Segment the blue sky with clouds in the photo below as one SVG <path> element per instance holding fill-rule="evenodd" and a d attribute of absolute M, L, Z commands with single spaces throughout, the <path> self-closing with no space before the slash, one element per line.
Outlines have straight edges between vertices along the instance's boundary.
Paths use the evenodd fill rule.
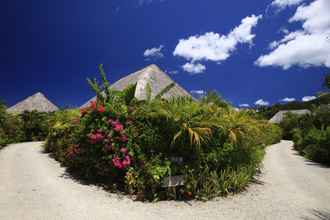
<path fill-rule="evenodd" d="M 158 65 L 187 90 L 199 95 L 208 90 L 216 90 L 226 99 L 237 106 L 258 104 L 265 105 L 282 101 L 306 100 L 322 89 L 321 85 L 324 75 L 330 70 L 330 2 L 326 0 L 251 0 L 247 1 L 187 0 L 99 0 L 95 1 L 79 0 L 63 1 L 38 0 L 30 1 L 7 0 L 0 10 L 1 23 L 0 60 L 0 98 L 10 105 L 38 91 L 42 92 L 60 106 L 79 106 L 93 95 L 86 82 L 86 77 L 97 77 L 97 65 L 102 62 L 112 82 L 147 65 L 154 63 Z"/>

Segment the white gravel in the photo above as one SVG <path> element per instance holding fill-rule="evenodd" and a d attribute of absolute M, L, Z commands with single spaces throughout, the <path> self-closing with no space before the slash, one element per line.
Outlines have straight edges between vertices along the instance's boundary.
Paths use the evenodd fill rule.
<path fill-rule="evenodd" d="M 41 220 L 66 219 L 70 220 L 115 219 L 190 219 L 252 219 L 330 219 L 330 168 L 325 168 L 305 160 L 299 156 L 291 149 L 292 143 L 287 141 L 283 141 L 268 148 L 264 164 L 263 174 L 259 178 L 262 184 L 252 184 L 247 191 L 239 195 L 222 198 L 207 202 L 166 202 L 150 203 L 134 202 L 128 198 L 119 198 L 116 194 L 111 194 L 95 186 L 83 185 L 65 176 L 65 169 L 47 155 L 42 153 L 41 142 L 25 143 L 11 145 L 0 151 L 0 220 Z"/>

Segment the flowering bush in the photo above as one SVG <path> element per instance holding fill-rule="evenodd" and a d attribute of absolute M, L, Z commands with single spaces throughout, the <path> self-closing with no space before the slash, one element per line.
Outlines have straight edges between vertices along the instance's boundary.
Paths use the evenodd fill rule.
<path fill-rule="evenodd" d="M 172 199 L 207 199 L 217 196 L 240 191 L 247 185 L 257 171 L 264 154 L 264 149 L 266 145 L 274 143 L 280 140 L 281 133 L 278 127 L 253 118 L 243 112 L 236 112 L 229 105 L 224 106 L 212 101 L 215 94 L 201 102 L 186 98 L 176 98 L 169 101 L 158 98 L 152 100 L 138 101 L 134 99 L 134 86 L 130 86 L 122 92 L 115 92 L 110 89 L 108 82 L 104 80 L 103 86 L 99 87 L 95 81 L 89 81 L 97 95 L 97 101 L 92 101 L 88 107 L 80 110 L 79 125 L 68 126 L 66 133 L 71 135 L 64 141 L 65 147 L 52 145 L 51 151 L 55 152 L 59 149 L 64 149 L 61 161 L 73 171 L 83 177 L 100 181 L 108 186 L 113 186 L 117 189 L 127 192 L 139 200 Z M 169 180 L 170 176 L 177 176 L 181 184 L 171 185 Z M 57 135 L 55 140 L 62 139 Z"/>
<path fill-rule="evenodd" d="M 98 176 L 102 176 L 107 178 L 114 179 L 118 181 L 123 180 L 125 173 L 131 166 L 134 160 L 134 155 L 136 151 L 133 146 L 126 133 L 126 119 L 125 114 L 120 114 L 116 112 L 112 111 L 111 107 L 105 103 L 103 103 L 92 101 L 89 106 L 80 110 L 80 124 L 81 128 L 77 134 L 73 144 L 67 148 L 66 157 L 66 163 L 74 170 L 78 172 L 83 172 L 81 174 L 88 178 L 93 178 Z"/>

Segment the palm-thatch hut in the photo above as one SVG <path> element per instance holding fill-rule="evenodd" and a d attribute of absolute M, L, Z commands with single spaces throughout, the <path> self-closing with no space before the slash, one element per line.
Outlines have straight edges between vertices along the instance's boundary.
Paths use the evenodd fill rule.
<path fill-rule="evenodd" d="M 297 115 L 302 115 L 311 114 L 311 111 L 307 109 L 303 109 L 299 110 L 283 110 L 276 113 L 269 121 L 271 123 L 273 123 L 278 124 L 282 122 L 285 116 L 285 114 L 289 113 Z"/>
<path fill-rule="evenodd" d="M 162 95 L 162 98 L 167 99 L 174 97 L 182 96 L 191 97 L 189 93 L 179 85 L 172 80 L 169 76 L 156 65 L 152 64 L 136 72 L 130 74 L 111 85 L 111 88 L 115 90 L 120 91 L 124 90 L 127 86 L 131 85 L 136 84 L 135 97 L 139 100 L 145 100 L 147 97 L 147 87 L 149 84 L 151 91 L 151 98 L 153 98 L 168 86 L 174 83 L 174 86 Z M 80 107 L 82 108 L 88 106 L 90 101 L 97 99 L 94 97 Z"/>
<path fill-rule="evenodd" d="M 37 93 L 33 95 L 28 97 L 9 108 L 7 110 L 8 112 L 13 113 L 21 113 L 25 111 L 29 111 L 29 112 L 33 111 L 44 112 L 53 112 L 58 110 L 58 107 L 46 98 L 41 92 L 37 92 Z"/>

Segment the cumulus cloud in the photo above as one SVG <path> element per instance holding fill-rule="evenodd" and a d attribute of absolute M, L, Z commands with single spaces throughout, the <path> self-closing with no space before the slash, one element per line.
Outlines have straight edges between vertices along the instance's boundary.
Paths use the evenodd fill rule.
<path fill-rule="evenodd" d="M 286 102 L 292 102 L 296 100 L 295 98 L 291 98 L 287 97 L 282 99 L 279 101 Z"/>
<path fill-rule="evenodd" d="M 143 55 L 145 56 L 143 57 L 150 58 L 160 58 L 164 57 L 164 53 L 163 55 L 162 50 L 165 47 L 162 45 L 158 46 L 160 47 L 156 47 L 148 49 L 145 50 Z"/>
<path fill-rule="evenodd" d="M 251 106 L 248 104 L 240 104 L 239 107 L 244 108 L 249 108 Z"/>
<path fill-rule="evenodd" d="M 292 6 L 301 4 L 304 0 L 275 0 L 270 4 L 273 6 L 275 6 L 281 9 L 285 8 L 289 6 Z"/>
<path fill-rule="evenodd" d="M 190 62 L 192 63 L 187 63 L 182 66 L 182 69 L 187 72 L 194 74 L 198 74 L 204 72 L 206 69 L 207 68 L 203 65 L 199 63 L 194 63 Z"/>
<path fill-rule="evenodd" d="M 289 21 L 290 23 L 297 22 L 302 22 L 302 29 L 292 32 L 286 34 L 281 40 L 272 42 L 269 46 L 271 50 L 268 54 L 260 56 L 255 64 L 262 67 L 267 66 L 278 66 L 287 69 L 293 66 L 307 67 L 312 66 L 321 66 L 330 67 L 330 0 L 316 0 L 308 5 L 302 5 L 298 7 L 293 17 Z"/>
<path fill-rule="evenodd" d="M 260 100 L 257 100 L 254 104 L 258 106 L 268 106 L 271 104 L 269 102 L 262 99 L 258 99 Z"/>
<path fill-rule="evenodd" d="M 314 96 L 306 96 L 302 98 L 302 101 L 305 102 L 311 101 L 317 98 Z"/>
<path fill-rule="evenodd" d="M 181 39 L 177 45 L 173 53 L 174 56 L 180 56 L 193 63 L 197 61 L 209 61 L 220 62 L 225 60 L 229 58 L 232 53 L 240 43 L 252 44 L 255 37 L 255 34 L 252 33 L 252 28 L 257 25 L 262 16 L 251 15 L 243 19 L 242 20 L 240 25 L 236 27 L 227 35 L 221 35 L 217 33 L 211 32 L 206 33 L 202 35 L 198 35 L 192 36 L 186 39 Z"/>

